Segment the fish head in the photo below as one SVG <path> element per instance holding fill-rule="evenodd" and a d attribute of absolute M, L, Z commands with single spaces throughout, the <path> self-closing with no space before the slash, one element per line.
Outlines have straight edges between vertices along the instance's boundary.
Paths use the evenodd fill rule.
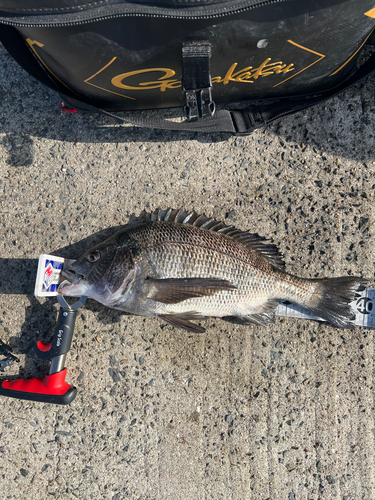
<path fill-rule="evenodd" d="M 138 243 L 130 238 L 126 232 L 120 231 L 109 239 L 85 252 L 82 256 L 61 273 L 66 279 L 61 283 L 58 290 L 61 294 L 74 297 L 85 296 L 92 298 L 106 305 L 114 307 L 124 296 L 129 290 L 133 281 L 138 274 L 139 268 L 138 260 L 141 254 L 141 249 Z"/>

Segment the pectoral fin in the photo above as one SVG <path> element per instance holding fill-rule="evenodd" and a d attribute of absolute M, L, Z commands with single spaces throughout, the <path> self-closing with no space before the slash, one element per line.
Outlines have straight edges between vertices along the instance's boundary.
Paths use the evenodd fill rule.
<path fill-rule="evenodd" d="M 199 297 L 212 295 L 219 291 L 226 290 L 234 290 L 237 288 L 226 280 L 211 278 L 197 278 L 175 279 L 174 278 L 162 279 L 147 278 L 147 282 L 151 285 L 150 290 L 149 298 L 153 300 L 167 304 L 175 304 L 191 298 L 195 298 Z"/>
<path fill-rule="evenodd" d="M 204 317 L 194 312 L 186 312 L 188 313 L 174 314 L 168 314 L 158 315 L 159 318 L 165 321 L 173 326 L 187 331 L 193 333 L 204 333 L 206 329 L 202 327 L 191 322 L 191 320 L 196 320 L 203 319 Z"/>

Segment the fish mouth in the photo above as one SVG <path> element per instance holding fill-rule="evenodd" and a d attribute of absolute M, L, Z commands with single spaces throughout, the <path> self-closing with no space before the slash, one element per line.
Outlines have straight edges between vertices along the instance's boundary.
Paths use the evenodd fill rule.
<path fill-rule="evenodd" d="M 72 284 L 78 284 L 83 278 L 84 280 L 84 276 L 79 274 L 73 270 L 68 268 L 67 270 L 63 270 L 61 274 L 66 278 L 68 279 L 63 282 L 69 281 L 71 285 Z"/>
<path fill-rule="evenodd" d="M 61 282 L 58 288 L 58 293 L 67 294 L 68 294 L 79 287 L 77 286 L 82 283 L 82 280 L 84 280 L 84 276 L 79 274 L 74 271 L 70 269 L 69 269 L 62 271 L 61 275 L 67 278 Z"/>

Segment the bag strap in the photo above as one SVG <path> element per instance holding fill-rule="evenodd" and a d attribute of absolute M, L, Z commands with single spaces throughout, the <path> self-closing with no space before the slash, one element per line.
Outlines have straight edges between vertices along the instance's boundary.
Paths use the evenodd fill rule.
<path fill-rule="evenodd" d="M 210 69 L 211 48 L 211 44 L 207 42 L 191 42 L 184 44 L 182 51 L 182 85 L 185 96 L 185 106 L 184 108 L 186 116 L 189 121 L 194 117 L 201 120 L 207 114 L 212 117 L 215 112 L 215 104 L 212 99 L 212 85 Z"/>
<path fill-rule="evenodd" d="M 294 98 L 280 101 L 272 104 L 269 103 L 257 106 L 253 106 L 240 110 L 234 110 L 230 111 L 236 130 L 236 135 L 246 135 L 252 132 L 259 127 L 264 126 L 282 117 L 308 108 L 331 98 L 339 94 L 345 90 L 371 74 L 375 69 L 375 51 L 364 64 L 347 79 L 339 85 L 318 95 L 308 96 L 298 99 Z"/>

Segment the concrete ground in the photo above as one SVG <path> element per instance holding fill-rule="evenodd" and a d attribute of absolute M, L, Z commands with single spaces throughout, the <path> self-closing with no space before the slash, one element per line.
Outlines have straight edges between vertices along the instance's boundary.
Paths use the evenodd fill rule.
<path fill-rule="evenodd" d="M 55 499 L 232 500 L 369 500 L 375 498 L 374 353 L 373 330 L 360 328 L 349 331 L 303 320 L 280 319 L 266 329 L 208 318 L 204 335 L 191 335 L 154 319 L 126 316 L 89 300 L 79 312 L 73 344 L 67 359 L 67 380 L 78 388 L 77 398 L 67 407 L 0 398 L 0 490 L 4 499 Z M 33 295 L 38 255 L 46 252 L 73 258 L 123 225 L 140 219 L 152 210 L 171 206 L 197 210 L 271 238 L 285 255 L 287 270 L 303 277 L 361 275 L 374 282 L 375 242 L 374 192 L 375 188 L 375 81 L 373 77 L 324 104 L 276 123 L 247 137 L 169 133 L 116 127 L 113 119 L 96 115 L 60 113 L 58 96 L 28 76 L 1 47 L 0 110 L 0 338 L 10 344 L 22 362 L 7 369 L 4 376 L 44 376 L 49 364 L 36 359 L 31 347 L 34 340 L 48 339 L 54 328 L 58 309 L 55 299 L 36 299 Z"/>

